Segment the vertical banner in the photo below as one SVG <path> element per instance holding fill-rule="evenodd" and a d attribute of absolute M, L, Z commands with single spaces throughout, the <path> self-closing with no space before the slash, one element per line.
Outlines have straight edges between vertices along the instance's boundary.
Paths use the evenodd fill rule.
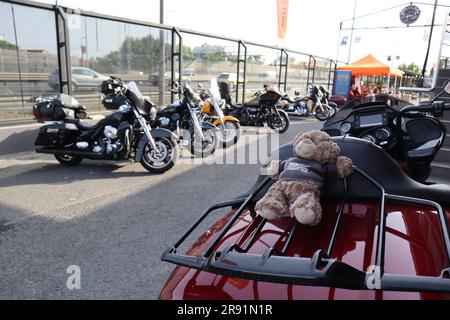
<path fill-rule="evenodd" d="M 285 39 L 286 32 L 287 26 L 288 15 L 289 5 L 289 0 L 277 0 L 278 26 L 278 35 L 279 39 Z"/>
<path fill-rule="evenodd" d="M 352 81 L 352 72 L 350 71 L 337 70 L 335 74 L 333 91 L 332 95 L 340 96 L 344 97 L 348 99 Z"/>

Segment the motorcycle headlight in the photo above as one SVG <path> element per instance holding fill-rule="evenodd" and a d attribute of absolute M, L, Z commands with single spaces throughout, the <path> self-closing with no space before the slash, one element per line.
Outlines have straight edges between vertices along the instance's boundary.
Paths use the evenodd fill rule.
<path fill-rule="evenodd" d="M 121 105 L 118 109 L 120 112 L 125 113 L 130 111 L 130 106 L 125 104 L 123 105 Z"/>
<path fill-rule="evenodd" d="M 155 120 L 157 116 L 157 112 L 156 107 L 152 107 L 150 110 L 149 117 L 150 117 L 150 121 L 154 121 Z"/>

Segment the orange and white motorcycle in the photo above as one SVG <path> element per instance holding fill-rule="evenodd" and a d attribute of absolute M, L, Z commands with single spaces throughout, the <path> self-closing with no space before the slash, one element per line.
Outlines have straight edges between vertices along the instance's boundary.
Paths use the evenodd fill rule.
<path fill-rule="evenodd" d="M 210 81 L 210 89 L 208 90 L 201 89 L 200 95 L 201 101 L 201 121 L 208 122 L 219 128 L 219 135 L 225 149 L 237 143 L 240 137 L 240 121 L 236 118 L 232 116 L 225 116 L 223 111 L 226 107 L 226 103 L 225 100 L 221 99 L 218 84 L 215 78 Z"/>

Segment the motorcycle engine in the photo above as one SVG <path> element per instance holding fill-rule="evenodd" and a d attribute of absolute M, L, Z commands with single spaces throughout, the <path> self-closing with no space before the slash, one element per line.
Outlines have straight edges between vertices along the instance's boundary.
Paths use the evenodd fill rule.
<path fill-rule="evenodd" d="M 104 131 L 104 136 L 109 139 L 116 139 L 117 137 L 117 129 L 111 126 L 105 126 Z"/>
<path fill-rule="evenodd" d="M 250 125 L 261 125 L 261 122 L 259 116 L 259 108 L 257 107 L 248 106 L 246 109 L 246 111 L 243 115 L 243 117 L 242 121 L 247 124 Z"/>
<path fill-rule="evenodd" d="M 92 151 L 96 153 L 101 153 L 106 151 L 106 154 L 111 155 L 120 152 L 123 148 L 123 144 L 118 137 L 118 131 L 116 127 L 110 126 L 105 126 L 103 133 L 105 138 L 98 140 L 94 145 Z"/>
<path fill-rule="evenodd" d="M 159 119 L 159 126 L 163 128 L 167 128 L 169 126 L 170 120 L 170 119 L 166 117 L 162 117 L 160 118 Z"/>
<path fill-rule="evenodd" d="M 257 107 L 247 107 L 247 111 L 249 112 L 250 116 L 256 117 L 257 113 L 258 115 L 259 108 Z"/>

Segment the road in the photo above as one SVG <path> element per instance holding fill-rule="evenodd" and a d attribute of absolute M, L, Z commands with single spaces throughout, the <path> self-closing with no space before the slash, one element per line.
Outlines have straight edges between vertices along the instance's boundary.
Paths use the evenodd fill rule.
<path fill-rule="evenodd" d="M 180 163 L 165 175 L 150 175 L 138 164 L 122 164 L 87 161 L 75 168 L 65 168 L 57 164 L 51 156 L 37 155 L 29 151 L 16 154 L 5 153 L 0 159 L 0 299 L 156 299 L 173 266 L 160 261 L 160 256 L 168 244 L 172 244 L 203 211 L 213 204 L 231 199 L 250 188 L 259 172 L 259 164 L 249 163 L 256 142 L 275 138 L 264 129 L 246 128 L 238 147 L 245 152 L 247 164 L 196 164 Z M 290 130 L 279 137 L 281 145 L 290 141 L 296 133 L 320 127 L 319 123 L 312 121 L 294 122 Z M 68 277 L 67 268 L 73 265 L 79 266 L 81 271 L 81 290 L 67 290 L 66 282 Z M 228 151 L 219 150 L 218 158 Z"/>

